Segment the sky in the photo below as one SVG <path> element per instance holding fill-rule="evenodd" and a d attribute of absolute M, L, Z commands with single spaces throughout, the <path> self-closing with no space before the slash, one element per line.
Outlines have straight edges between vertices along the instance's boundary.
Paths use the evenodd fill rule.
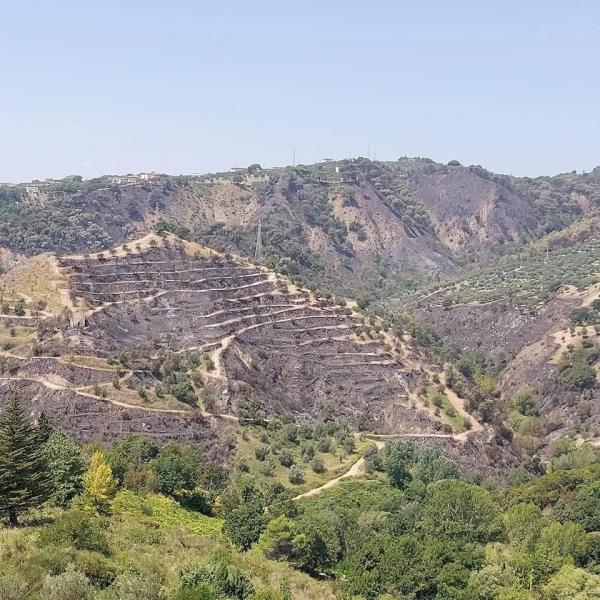
<path fill-rule="evenodd" d="M 589 169 L 600 164 L 600 3 L 595 0 L 486 0 L 433 0 L 421 2 L 399 0 L 210 1 L 198 0 L 6 1 L 0 1 L 0 181 L 24 181 L 77 174 L 87 178 L 105 174 L 153 171 L 173 174 L 210 172 L 257 163 L 267 166 L 291 164 L 295 150 L 297 163 L 309 163 L 328 158 L 362 156 L 390 161 L 404 155 L 481 165 L 493 171 L 528 176 Z"/>

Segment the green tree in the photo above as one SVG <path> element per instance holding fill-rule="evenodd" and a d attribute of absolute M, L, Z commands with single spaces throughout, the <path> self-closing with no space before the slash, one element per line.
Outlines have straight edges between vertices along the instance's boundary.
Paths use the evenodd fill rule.
<path fill-rule="evenodd" d="M 223 531 L 229 538 L 233 544 L 244 550 L 249 549 L 252 545 L 258 541 L 267 524 L 267 520 L 262 501 L 257 494 L 245 498 L 239 505 L 226 516 L 223 526 Z"/>
<path fill-rule="evenodd" d="M 427 484 L 444 479 L 455 479 L 459 478 L 458 470 L 454 462 L 447 457 L 437 448 L 428 448 L 418 454 L 415 461 L 414 472 L 415 478 L 420 480 Z"/>
<path fill-rule="evenodd" d="M 333 567 L 340 559 L 342 555 L 342 549 L 339 530 L 339 524 L 334 515 L 317 513 L 309 514 L 304 515 L 295 525 L 295 535 L 293 540 L 294 550 L 294 564 L 299 568 L 310 573 L 315 573 L 327 571 Z"/>
<path fill-rule="evenodd" d="M 156 476 L 158 490 L 165 494 L 172 495 L 179 490 L 190 490 L 195 488 L 199 478 L 199 468 L 200 464 L 197 451 L 193 447 L 181 444 L 172 443 L 161 449 L 157 458 L 151 463 L 151 467 Z"/>
<path fill-rule="evenodd" d="M 26 418 L 23 408 L 17 395 L 13 395 L 0 417 L 0 512 L 8 516 L 10 525 L 17 526 L 19 514 L 25 510 L 42 504 L 48 496 L 50 488 L 46 458 L 37 432 Z"/>
<path fill-rule="evenodd" d="M 150 488 L 155 476 L 150 468 L 150 463 L 157 458 L 160 452 L 160 447 L 156 441 L 146 436 L 138 434 L 133 434 L 125 437 L 114 445 L 107 454 L 107 459 L 117 480 L 126 487 L 133 488 Z"/>
<path fill-rule="evenodd" d="M 267 557 L 273 560 L 291 560 L 294 554 L 294 546 L 293 542 L 295 535 L 295 525 L 293 521 L 285 516 L 281 515 L 270 521 L 261 535 L 258 544 L 259 547 Z"/>
<path fill-rule="evenodd" d="M 384 452 L 384 467 L 393 485 L 401 489 L 405 487 L 411 478 L 409 469 L 412 465 L 414 454 L 414 448 L 410 443 L 402 441 L 395 441 L 386 445 Z"/>
<path fill-rule="evenodd" d="M 568 513 L 568 517 L 572 520 L 582 525 L 587 532 L 600 531 L 600 481 L 596 481 L 589 484 L 581 486 L 578 491 L 574 501 Z"/>
<path fill-rule="evenodd" d="M 50 436 L 54 430 L 44 412 L 41 412 L 39 418 L 38 417 L 37 430 L 38 436 L 42 443 L 45 443 L 50 437 Z"/>
<path fill-rule="evenodd" d="M 526 551 L 532 551 L 539 538 L 540 533 L 545 523 L 543 516 L 539 507 L 531 503 L 521 503 L 513 506 L 506 511 L 502 518 L 509 542 L 517 547 Z"/>
<path fill-rule="evenodd" d="M 58 431 L 54 431 L 44 446 L 45 453 L 52 484 L 52 491 L 49 499 L 58 506 L 67 507 L 73 497 L 80 495 L 83 491 L 83 477 L 86 467 L 86 461 L 78 443 L 71 438 Z"/>
<path fill-rule="evenodd" d="M 372 473 L 378 471 L 383 471 L 384 468 L 383 461 L 381 454 L 378 449 L 376 445 L 370 445 L 365 451 L 363 455 L 364 460 L 366 469 L 368 473 Z"/>
<path fill-rule="evenodd" d="M 544 582 L 564 565 L 572 563 L 585 555 L 588 542 L 587 537 L 581 525 L 570 522 L 563 523 L 552 522 L 541 530 L 533 555 L 533 578 L 536 583 Z"/>
<path fill-rule="evenodd" d="M 543 600 L 597 600 L 600 596 L 600 575 L 591 574 L 582 569 L 576 568 L 571 565 L 567 565 L 551 578 L 548 583 L 544 586 L 542 596 Z"/>
<path fill-rule="evenodd" d="M 435 539 L 455 540 L 463 542 L 476 542 L 485 543 L 498 537 L 501 532 L 500 514 L 499 508 L 489 492 L 481 487 L 456 480 L 442 480 L 431 485 L 431 494 L 423 511 L 420 526 L 425 534 Z"/>

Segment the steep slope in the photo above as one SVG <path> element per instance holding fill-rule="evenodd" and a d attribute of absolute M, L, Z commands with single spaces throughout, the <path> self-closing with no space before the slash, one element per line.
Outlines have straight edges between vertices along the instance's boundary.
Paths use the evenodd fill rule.
<path fill-rule="evenodd" d="M 246 405 L 256 406 L 266 414 L 292 413 L 320 418 L 330 414 L 356 424 L 360 415 L 374 429 L 436 430 L 436 423 L 423 413 L 411 409 L 409 403 L 410 387 L 399 358 L 404 350 L 400 341 L 387 340 L 383 332 L 376 333 L 361 316 L 288 284 L 283 278 L 249 263 L 214 253 L 179 240 L 152 238 L 150 246 L 118 255 L 66 258 L 60 260 L 61 267 L 69 272 L 76 305 L 85 303 L 92 308 L 84 314 L 81 332 L 70 331 L 63 349 L 88 347 L 96 355 L 107 357 L 119 353 L 133 353 L 139 356 L 146 348 L 149 360 L 162 351 L 181 354 L 192 352 L 209 357 L 215 368 L 209 375 L 213 389 L 220 392 L 213 405 L 221 412 L 236 413 Z"/>

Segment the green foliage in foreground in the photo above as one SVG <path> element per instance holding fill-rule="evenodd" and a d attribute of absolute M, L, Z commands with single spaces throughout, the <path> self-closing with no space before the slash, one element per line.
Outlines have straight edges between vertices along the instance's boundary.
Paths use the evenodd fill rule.
<path fill-rule="evenodd" d="M 56 466 L 47 498 L 27 501 L 37 507 L 21 515 L 22 528 L 0 529 L 0 598 L 26 600 L 70 599 L 107 600 L 367 600 L 396 598 L 418 600 L 589 600 L 600 595 L 600 464 L 597 452 L 578 450 L 558 456 L 550 473 L 535 477 L 522 469 L 507 489 L 488 487 L 462 478 L 455 464 L 439 448 L 419 448 L 404 441 L 389 442 L 384 450 L 371 446 L 365 451 L 367 474 L 363 479 L 346 479 L 319 495 L 294 500 L 295 490 L 278 481 L 268 484 L 249 475 L 227 479 L 225 470 L 205 464 L 194 448 L 171 443 L 162 447 L 142 436 L 129 436 L 103 454 L 95 448 L 88 467 L 87 451 L 58 432 L 40 432 L 9 408 L 0 419 L 0 424 L 18 422 L 17 430 L 32 432 L 39 454 Z M 103 510 L 88 502 L 91 482 L 109 481 L 110 493 L 103 494 Z M 316 435 L 316 429 L 290 423 L 279 433 L 292 441 Z M 16 467 L 14 480 L 29 485 L 37 476 Z M 26 458 L 12 453 L 14 467 Z M 104 477 L 91 477 L 100 466 Z M 14 487 L 9 468 L 4 477 Z"/>
<path fill-rule="evenodd" d="M 289 562 L 297 568 L 314 574 L 329 573 L 337 578 L 342 598 L 388 598 L 490 600 L 524 599 L 529 600 L 595 599 L 600 591 L 600 466 L 596 463 L 572 470 L 561 470 L 526 482 L 504 491 L 492 490 L 458 479 L 435 479 L 434 472 L 443 478 L 445 469 L 451 469 L 445 458 L 427 451 L 413 460 L 400 445 L 386 455 L 408 466 L 397 483 L 397 470 L 390 470 L 390 485 L 381 481 L 346 481 L 323 495 L 303 500 L 294 515 L 283 513 L 270 521 L 257 544 L 268 557 Z"/>
<path fill-rule="evenodd" d="M 222 529 L 222 520 L 214 517 L 209 517 L 197 512 L 184 509 L 179 503 L 172 499 L 158 494 L 149 494 L 144 497 L 129 490 L 122 490 L 116 496 L 112 503 L 112 509 L 114 514 L 126 514 L 140 518 L 147 522 L 160 526 L 182 527 L 191 532 L 198 535 L 210 534 L 218 532 Z"/>

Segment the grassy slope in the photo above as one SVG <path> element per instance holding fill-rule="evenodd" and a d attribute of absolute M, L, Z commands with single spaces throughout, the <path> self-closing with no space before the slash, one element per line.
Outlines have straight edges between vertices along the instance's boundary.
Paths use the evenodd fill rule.
<path fill-rule="evenodd" d="M 113 514 L 107 518 L 105 531 L 110 551 L 107 558 L 94 552 L 79 551 L 71 546 L 62 544 L 41 546 L 38 541 L 41 523 L 51 522 L 63 512 L 56 510 L 36 515 L 38 521 L 25 528 L 16 530 L 0 529 L 0 575 L 11 573 L 30 585 L 30 590 L 35 593 L 47 574 L 64 562 L 74 562 L 80 570 L 85 570 L 85 565 L 102 565 L 111 569 L 117 574 L 133 570 L 145 575 L 156 573 L 162 581 L 169 598 L 177 587 L 180 570 L 186 566 L 225 558 L 228 562 L 241 568 L 250 576 L 256 589 L 267 586 L 277 589 L 282 582 L 288 581 L 295 600 L 335 600 L 333 585 L 329 582 L 320 582 L 294 570 L 288 564 L 267 560 L 259 550 L 241 553 L 232 548 L 220 532 L 222 522 L 220 518 L 209 517 L 183 509 L 172 500 L 155 494 L 143 498 L 131 492 L 125 491 L 118 494 L 113 503 Z M 100 592 L 97 597 L 104 598 L 104 592 Z"/>

